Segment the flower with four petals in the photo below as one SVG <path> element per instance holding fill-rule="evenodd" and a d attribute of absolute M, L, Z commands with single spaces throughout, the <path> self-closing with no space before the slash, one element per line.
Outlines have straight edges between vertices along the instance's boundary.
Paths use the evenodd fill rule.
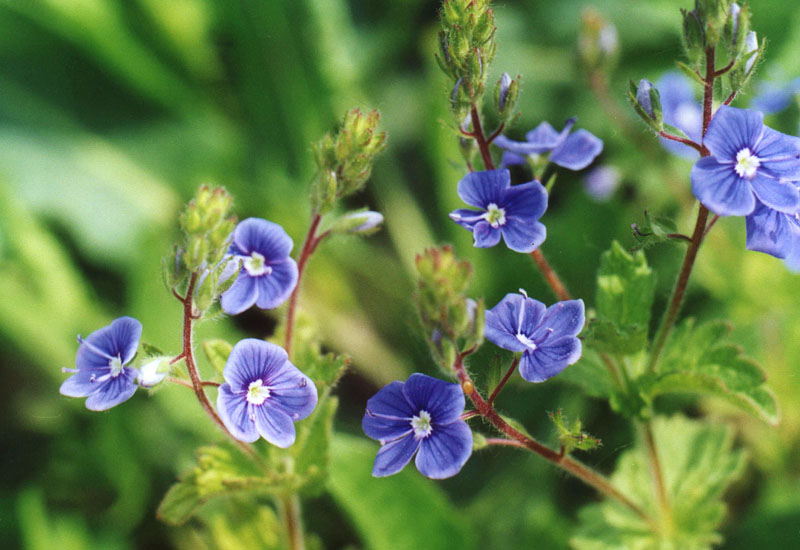
<path fill-rule="evenodd" d="M 527 156 L 550 153 L 549 161 L 562 167 L 575 171 L 585 169 L 602 151 L 604 142 L 586 130 L 582 129 L 570 134 L 571 129 L 577 118 L 571 118 L 566 122 L 565 126 L 559 134 L 548 122 L 544 122 L 526 134 L 526 141 L 522 142 L 512 140 L 502 135 L 495 139 L 494 144 L 505 150 L 502 159 L 502 166 L 525 164 Z"/>

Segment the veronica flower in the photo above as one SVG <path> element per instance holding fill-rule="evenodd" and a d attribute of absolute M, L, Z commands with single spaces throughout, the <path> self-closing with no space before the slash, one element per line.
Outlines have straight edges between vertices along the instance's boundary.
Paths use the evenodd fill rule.
<path fill-rule="evenodd" d="M 800 193 L 792 182 L 800 179 L 800 139 L 782 134 L 763 125 L 763 113 L 721 105 L 710 123 L 703 142 L 712 155 L 701 159 L 692 167 L 691 178 L 693 193 L 705 206 L 718 215 L 749 215 L 755 210 L 757 201 L 774 210 L 791 214 L 796 213 L 800 207 Z"/>
<path fill-rule="evenodd" d="M 509 293 L 491 310 L 486 311 L 485 320 L 485 337 L 501 348 L 514 352 L 522 352 L 519 367 L 521 376 L 526 380 L 532 382 L 542 382 L 557 374 L 580 358 L 582 350 L 581 342 L 576 336 L 582 330 L 585 319 L 583 300 L 572 300 L 559 302 L 547 308 L 540 302 L 527 296 L 524 290 L 520 289 L 520 294 Z"/>
<path fill-rule="evenodd" d="M 282 304 L 291 294 L 297 282 L 298 272 L 296 262 L 288 256 L 293 246 L 293 241 L 281 226 L 267 220 L 256 218 L 248 218 L 239 223 L 234 230 L 232 243 L 229 252 L 233 257 L 241 260 L 241 266 L 237 279 L 229 289 L 222 294 L 220 301 L 223 310 L 229 314 L 239 314 L 255 304 L 262 309 L 273 309 Z"/>
<path fill-rule="evenodd" d="M 544 122 L 526 134 L 526 141 L 522 142 L 512 140 L 502 135 L 497 137 L 494 142 L 499 147 L 505 150 L 502 159 L 502 167 L 518 164 L 525 164 L 527 155 L 538 155 L 550 153 L 549 161 L 571 170 L 580 170 L 586 167 L 599 155 L 603 148 L 603 142 L 598 138 L 583 128 L 570 135 L 571 129 L 575 122 L 576 118 L 570 118 L 561 132 L 557 132 L 548 122 Z"/>
<path fill-rule="evenodd" d="M 233 347 L 223 371 L 225 382 L 219 387 L 217 405 L 219 415 L 226 427 L 236 439 L 250 443 L 261 437 L 278 447 L 285 448 L 293 444 L 296 436 L 294 423 L 307 417 L 315 408 L 318 398 L 315 384 L 288 360 L 287 353 L 277 345 L 259 339 L 243 339 Z"/>
<path fill-rule="evenodd" d="M 129 399 L 136 391 L 137 369 L 125 366 L 133 359 L 137 351 L 142 330 L 142 326 L 139 321 L 130 317 L 122 317 L 114 320 L 111 324 L 92 333 L 85 339 L 78 336 L 79 347 L 76 357 L 76 368 L 62 370 L 75 373 L 61 384 L 59 393 L 72 397 L 87 397 L 85 404 L 88 409 L 96 411 L 106 410 Z"/>
<path fill-rule="evenodd" d="M 415 372 L 405 382 L 395 381 L 384 387 L 367 402 L 367 407 L 362 423 L 363 430 L 371 438 L 379 441 L 381 445 L 374 463 L 373 476 L 382 477 L 398 473 L 417 452 L 415 463 L 418 470 L 427 477 L 437 479 L 451 477 L 459 472 L 472 453 L 472 433 L 465 421 L 460 419 L 465 406 L 465 397 L 459 384 L 449 383 Z"/>
<path fill-rule="evenodd" d="M 541 183 L 534 181 L 514 186 L 510 185 L 510 172 L 506 169 L 468 173 L 458 184 L 457 191 L 462 201 L 480 210 L 460 209 L 450 212 L 449 217 L 457 223 L 473 232 L 474 246 L 482 248 L 492 247 L 498 243 L 502 237 L 509 248 L 518 252 L 528 253 L 539 247 L 546 238 L 546 227 L 537 220 L 545 213 L 548 200 L 547 193 Z"/>
<path fill-rule="evenodd" d="M 691 81 L 681 73 L 671 71 L 664 74 L 657 82 L 655 86 L 658 90 L 662 109 L 663 122 L 680 130 L 690 139 L 697 143 L 702 141 L 702 111 L 700 102 L 696 99 Z M 660 137 L 661 145 L 674 154 L 690 158 L 697 158 L 697 152 L 694 148 L 675 141 Z"/>
<path fill-rule="evenodd" d="M 800 253 L 800 210 L 794 213 L 785 213 L 769 208 L 759 201 L 756 201 L 756 206 L 753 212 L 746 217 L 746 249 L 763 252 L 782 259 L 791 259 L 797 257 Z"/>

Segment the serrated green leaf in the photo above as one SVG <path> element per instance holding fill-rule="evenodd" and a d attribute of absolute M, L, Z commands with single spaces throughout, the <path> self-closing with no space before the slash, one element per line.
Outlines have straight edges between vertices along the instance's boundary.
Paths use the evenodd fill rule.
<path fill-rule="evenodd" d="M 625 354 L 631 354 L 645 346 L 655 288 L 655 274 L 648 265 L 643 252 L 629 253 L 615 240 L 610 249 L 602 255 L 597 277 L 597 286 L 596 307 L 598 319 L 612 324 L 617 330 L 618 339 L 613 344 L 620 349 L 607 351 Z"/>
<path fill-rule="evenodd" d="M 555 413 L 549 412 L 549 417 L 555 426 L 559 443 L 565 455 L 569 454 L 574 450 L 592 450 L 602 445 L 600 440 L 583 431 L 580 419 L 576 419 L 570 426 L 561 409 L 558 409 Z"/>
<path fill-rule="evenodd" d="M 726 340 L 731 328 L 727 323 L 717 321 L 696 325 L 693 319 L 689 319 L 674 330 L 666 344 L 661 361 L 654 375 L 643 380 L 641 391 L 651 399 L 659 395 L 669 393 L 698 393 L 721 398 L 743 410 L 773 425 L 779 422 L 778 407 L 772 392 L 766 385 L 766 376 L 762 368 L 754 361 L 742 355 L 742 349 Z"/>
<path fill-rule="evenodd" d="M 273 509 L 263 503 L 247 497 L 232 496 L 224 499 L 217 499 L 202 507 L 197 514 L 211 543 L 210 547 L 229 550 L 240 549 L 279 550 L 286 547 L 282 539 L 284 535 L 281 523 Z"/>
<path fill-rule="evenodd" d="M 634 325 L 623 327 L 619 327 L 611 321 L 604 319 L 594 319 L 589 324 L 585 339 L 586 345 L 599 352 L 613 353 L 620 355 L 631 355 L 644 348 L 648 341 L 647 327 L 640 325 Z"/>
<path fill-rule="evenodd" d="M 656 531 L 637 515 L 613 501 L 589 505 L 580 512 L 581 525 L 570 543 L 575 550 L 709 550 L 722 539 L 716 531 L 726 511 L 722 496 L 726 488 L 742 471 L 744 460 L 741 452 L 733 449 L 733 438 L 729 429 L 676 416 L 668 419 L 660 418 L 653 422 L 653 432 L 670 508 L 670 519 L 655 519 L 668 527 Z M 611 481 L 614 485 L 654 518 L 659 518 L 647 455 L 644 449 L 638 447 L 623 453 Z"/>
<path fill-rule="evenodd" d="M 593 350 L 588 348 L 583 350 L 580 360 L 575 364 L 570 366 L 560 373 L 557 380 L 577 385 L 589 396 L 600 398 L 607 398 L 615 392 L 617 386 L 609 371 L 608 367 L 603 363 L 599 354 Z"/>
<path fill-rule="evenodd" d="M 209 362 L 218 373 L 222 375 L 224 368 L 233 346 L 227 341 L 220 339 L 210 339 L 204 341 L 202 345 L 205 354 Z"/>

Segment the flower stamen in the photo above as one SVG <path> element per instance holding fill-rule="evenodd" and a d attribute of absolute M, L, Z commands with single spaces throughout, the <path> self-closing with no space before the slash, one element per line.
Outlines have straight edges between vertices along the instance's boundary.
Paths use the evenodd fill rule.
<path fill-rule="evenodd" d="M 243 265 L 248 274 L 253 277 L 265 275 L 269 275 L 272 271 L 272 268 L 265 263 L 265 256 L 257 252 L 252 252 L 249 257 L 244 258 Z"/>
<path fill-rule="evenodd" d="M 412 417 L 410 423 L 414 431 L 415 437 L 420 438 L 428 437 L 433 431 L 431 420 L 431 414 L 424 410 L 421 410 L 418 414 Z"/>
<path fill-rule="evenodd" d="M 268 387 L 264 386 L 262 380 L 259 379 L 249 384 L 246 397 L 247 402 L 254 405 L 262 405 L 270 395 L 270 391 Z"/>
<path fill-rule="evenodd" d="M 505 225 L 506 221 L 505 210 L 501 208 L 500 209 L 496 203 L 490 203 L 487 207 L 487 211 L 481 216 L 494 228 L 498 228 L 501 226 Z"/>
<path fill-rule="evenodd" d="M 735 170 L 738 175 L 743 178 L 751 179 L 755 176 L 760 165 L 760 159 L 751 152 L 749 148 L 744 148 L 737 153 L 736 158 Z"/>

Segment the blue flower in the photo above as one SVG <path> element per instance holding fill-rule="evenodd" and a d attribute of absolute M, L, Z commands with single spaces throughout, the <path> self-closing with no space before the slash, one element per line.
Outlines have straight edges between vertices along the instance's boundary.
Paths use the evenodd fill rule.
<path fill-rule="evenodd" d="M 381 447 L 377 454 L 372 472 L 374 477 L 385 477 L 399 472 L 417 452 L 415 463 L 418 470 L 428 478 L 441 479 L 453 476 L 459 472 L 472 453 L 472 433 L 465 421 L 459 419 L 465 407 L 465 397 L 459 384 L 448 383 L 419 373 L 413 373 L 406 382 L 395 381 L 384 387 L 367 402 L 367 407 L 362 423 L 362 427 L 367 436 L 380 442 Z"/>
<path fill-rule="evenodd" d="M 582 350 L 581 342 L 576 336 L 582 330 L 585 320 L 584 305 L 582 300 L 572 300 L 559 302 L 547 308 L 540 302 L 527 296 L 524 290 L 520 290 L 521 294 L 508 294 L 493 308 L 485 313 L 485 335 L 487 339 L 504 349 L 514 352 L 523 352 L 519 366 L 521 376 L 526 380 L 532 382 L 542 382 L 557 374 L 580 358 Z"/>
<path fill-rule="evenodd" d="M 505 150 L 502 159 L 502 166 L 525 164 L 527 155 L 539 155 L 550 152 L 549 161 L 571 170 L 580 170 L 586 167 L 599 155 L 603 148 L 603 141 L 582 128 L 571 135 L 570 131 L 576 120 L 572 118 L 567 121 L 563 130 L 559 133 L 547 122 L 543 122 L 533 130 L 526 134 L 526 141 L 522 142 L 514 141 L 502 135 L 497 137 L 494 142 L 499 147 Z"/>
<path fill-rule="evenodd" d="M 659 92 L 662 109 L 663 122 L 680 130 L 690 139 L 697 143 L 701 143 L 702 135 L 702 111 L 700 103 L 695 97 L 692 83 L 687 77 L 680 73 L 671 71 L 664 74 L 655 85 Z M 694 159 L 698 154 L 694 148 L 666 138 L 660 138 L 661 145 L 674 154 Z"/>
<path fill-rule="evenodd" d="M 750 106 L 755 110 L 768 114 L 780 112 L 788 107 L 793 97 L 800 92 L 800 77 L 790 81 L 782 83 L 771 81 L 762 81 L 758 83 L 756 97 L 751 101 Z"/>
<path fill-rule="evenodd" d="M 92 333 L 85 340 L 78 336 L 80 345 L 76 357 L 76 369 L 62 369 L 66 372 L 75 372 L 60 387 L 60 394 L 72 397 L 88 397 L 85 404 L 88 409 L 96 411 L 106 410 L 127 400 L 134 394 L 137 388 L 136 380 L 138 374 L 136 368 L 124 366 L 132 360 L 137 351 L 143 327 L 139 321 L 130 317 L 122 317 L 114 320 L 111 324 Z"/>
<path fill-rule="evenodd" d="M 592 169 L 586 176 L 584 182 L 585 191 L 596 201 L 602 202 L 609 199 L 619 185 L 621 176 L 620 172 L 616 167 L 609 165 L 604 165 Z"/>
<path fill-rule="evenodd" d="M 256 218 L 248 218 L 239 223 L 234 230 L 232 243 L 229 252 L 233 257 L 241 260 L 241 266 L 237 279 L 229 289 L 223 293 L 220 300 L 222 308 L 226 313 L 235 315 L 246 310 L 255 304 L 262 309 L 273 309 L 282 304 L 291 294 L 297 282 L 298 272 L 296 262 L 288 256 L 293 246 L 293 241 L 281 226 L 267 220 Z"/>
<path fill-rule="evenodd" d="M 548 197 L 544 187 L 537 181 L 511 186 L 510 172 L 506 169 L 468 173 L 458 184 L 457 191 L 461 199 L 466 203 L 481 210 L 459 209 L 452 212 L 448 216 L 455 222 L 473 232 L 474 246 L 482 248 L 492 247 L 500 241 L 501 235 L 509 248 L 517 252 L 528 253 L 539 247 L 546 238 L 546 227 L 537 220 L 544 214 L 547 207 Z"/>
<path fill-rule="evenodd" d="M 704 144 L 712 155 L 701 159 L 692 167 L 691 178 L 693 193 L 708 209 L 721 216 L 751 214 L 756 207 L 757 200 L 772 209 L 791 214 L 795 214 L 800 207 L 800 193 L 792 182 L 800 179 L 800 139 L 785 135 L 763 125 L 763 114 L 759 112 L 722 106 L 712 119 L 704 138 Z"/>
<path fill-rule="evenodd" d="M 759 201 L 756 201 L 756 206 L 753 212 L 746 217 L 746 249 L 763 252 L 782 259 L 787 259 L 791 261 L 795 258 L 800 257 L 800 211 L 793 213 L 785 213 L 769 208 Z"/>
<path fill-rule="evenodd" d="M 318 398 L 315 384 L 288 360 L 287 353 L 280 346 L 256 339 L 243 339 L 233 347 L 223 371 L 225 382 L 219 387 L 217 405 L 219 415 L 226 427 L 235 438 L 250 443 L 261 437 L 278 447 L 285 448 L 293 444 L 296 436 L 294 422 L 306 418 L 315 408 Z"/>

